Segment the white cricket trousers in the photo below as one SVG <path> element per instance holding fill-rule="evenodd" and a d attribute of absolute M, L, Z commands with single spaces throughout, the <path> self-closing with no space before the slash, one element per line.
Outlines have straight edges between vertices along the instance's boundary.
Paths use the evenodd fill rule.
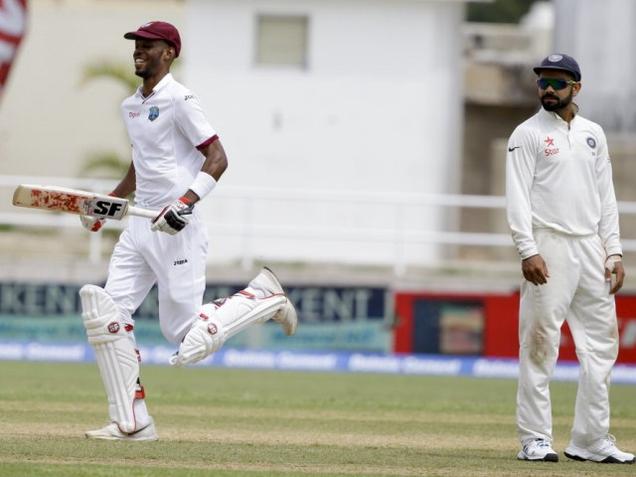
<path fill-rule="evenodd" d="M 566 319 L 575 343 L 580 369 L 571 444 L 584 447 L 609 433 L 609 389 L 610 373 L 618 353 L 618 332 L 614 296 L 609 294 L 610 285 L 604 278 L 605 251 L 598 236 L 572 237 L 541 229 L 534 232 L 539 252 L 545 261 L 550 275 L 547 284 L 536 286 L 526 280 L 522 283 L 519 328 L 520 351 L 519 356 L 519 377 L 517 399 L 517 421 L 519 437 L 522 443 L 529 439 L 540 438 L 552 441 L 552 422 L 549 383 L 557 360 L 561 326 Z"/>
<path fill-rule="evenodd" d="M 159 314 L 160 329 L 170 343 L 179 343 L 185 335 L 201 306 L 205 289 L 205 274 L 207 251 L 207 231 L 197 214 L 193 214 L 188 225 L 181 231 L 174 235 L 150 231 L 151 221 L 140 217 L 130 217 L 127 227 L 121 235 L 114 249 L 110 262 L 107 282 L 105 288 L 119 308 L 122 321 L 133 324 L 132 314 L 140 305 L 154 284 L 158 284 Z"/>

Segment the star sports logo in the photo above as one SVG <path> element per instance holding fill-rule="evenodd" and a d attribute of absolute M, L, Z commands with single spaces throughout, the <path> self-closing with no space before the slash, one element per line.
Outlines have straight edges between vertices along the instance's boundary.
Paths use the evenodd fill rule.
<path fill-rule="evenodd" d="M 559 153 L 559 148 L 555 146 L 554 141 L 554 139 L 549 136 L 543 141 L 546 145 L 544 151 L 545 157 L 548 157 Z"/>

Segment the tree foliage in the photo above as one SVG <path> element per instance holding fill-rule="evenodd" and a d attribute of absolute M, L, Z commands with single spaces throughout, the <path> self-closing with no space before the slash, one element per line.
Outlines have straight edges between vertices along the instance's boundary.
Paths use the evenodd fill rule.
<path fill-rule="evenodd" d="M 467 21 L 472 22 L 501 23 L 518 23 L 521 17 L 528 12 L 531 6 L 536 0 L 494 0 L 493 2 L 487 3 L 469 3 L 467 10 Z"/>
<path fill-rule="evenodd" d="M 87 65 L 83 71 L 83 76 L 81 82 L 82 86 L 93 80 L 106 78 L 114 81 L 124 86 L 128 94 L 132 94 L 140 84 L 140 79 L 135 75 L 131 66 L 126 63 L 100 60 Z"/>
<path fill-rule="evenodd" d="M 133 93 L 139 85 L 140 81 L 135 75 L 130 65 L 126 63 L 103 60 L 99 60 L 84 67 L 80 85 L 83 86 L 94 80 L 101 79 L 107 79 L 115 82 L 123 86 L 126 90 L 126 94 L 129 95 Z M 80 175 L 89 177 L 110 178 L 118 179 L 124 176 L 128 169 L 130 163 L 130 159 L 119 156 L 116 152 L 110 151 L 98 151 L 90 153 L 84 161 L 81 168 Z"/>

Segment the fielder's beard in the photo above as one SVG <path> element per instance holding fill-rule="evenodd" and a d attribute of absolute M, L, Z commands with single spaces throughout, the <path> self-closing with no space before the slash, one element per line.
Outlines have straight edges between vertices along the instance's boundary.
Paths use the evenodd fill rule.
<path fill-rule="evenodd" d="M 548 94 L 544 94 L 541 98 L 542 107 L 547 111 L 557 111 L 562 109 L 568 106 L 572 102 L 573 96 L 573 92 L 572 90 L 566 98 L 562 99 L 555 95 Z M 549 103 L 545 101 L 548 98 L 555 99 L 556 101 L 552 103 Z"/>

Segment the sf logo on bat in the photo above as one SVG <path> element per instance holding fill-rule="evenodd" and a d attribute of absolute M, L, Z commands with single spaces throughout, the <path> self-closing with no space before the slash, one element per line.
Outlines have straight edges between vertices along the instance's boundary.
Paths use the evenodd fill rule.
<path fill-rule="evenodd" d="M 102 198 L 90 201 L 88 209 L 89 211 L 89 215 L 102 218 L 121 219 L 126 213 L 128 201 L 124 199 L 100 199 Z"/>

